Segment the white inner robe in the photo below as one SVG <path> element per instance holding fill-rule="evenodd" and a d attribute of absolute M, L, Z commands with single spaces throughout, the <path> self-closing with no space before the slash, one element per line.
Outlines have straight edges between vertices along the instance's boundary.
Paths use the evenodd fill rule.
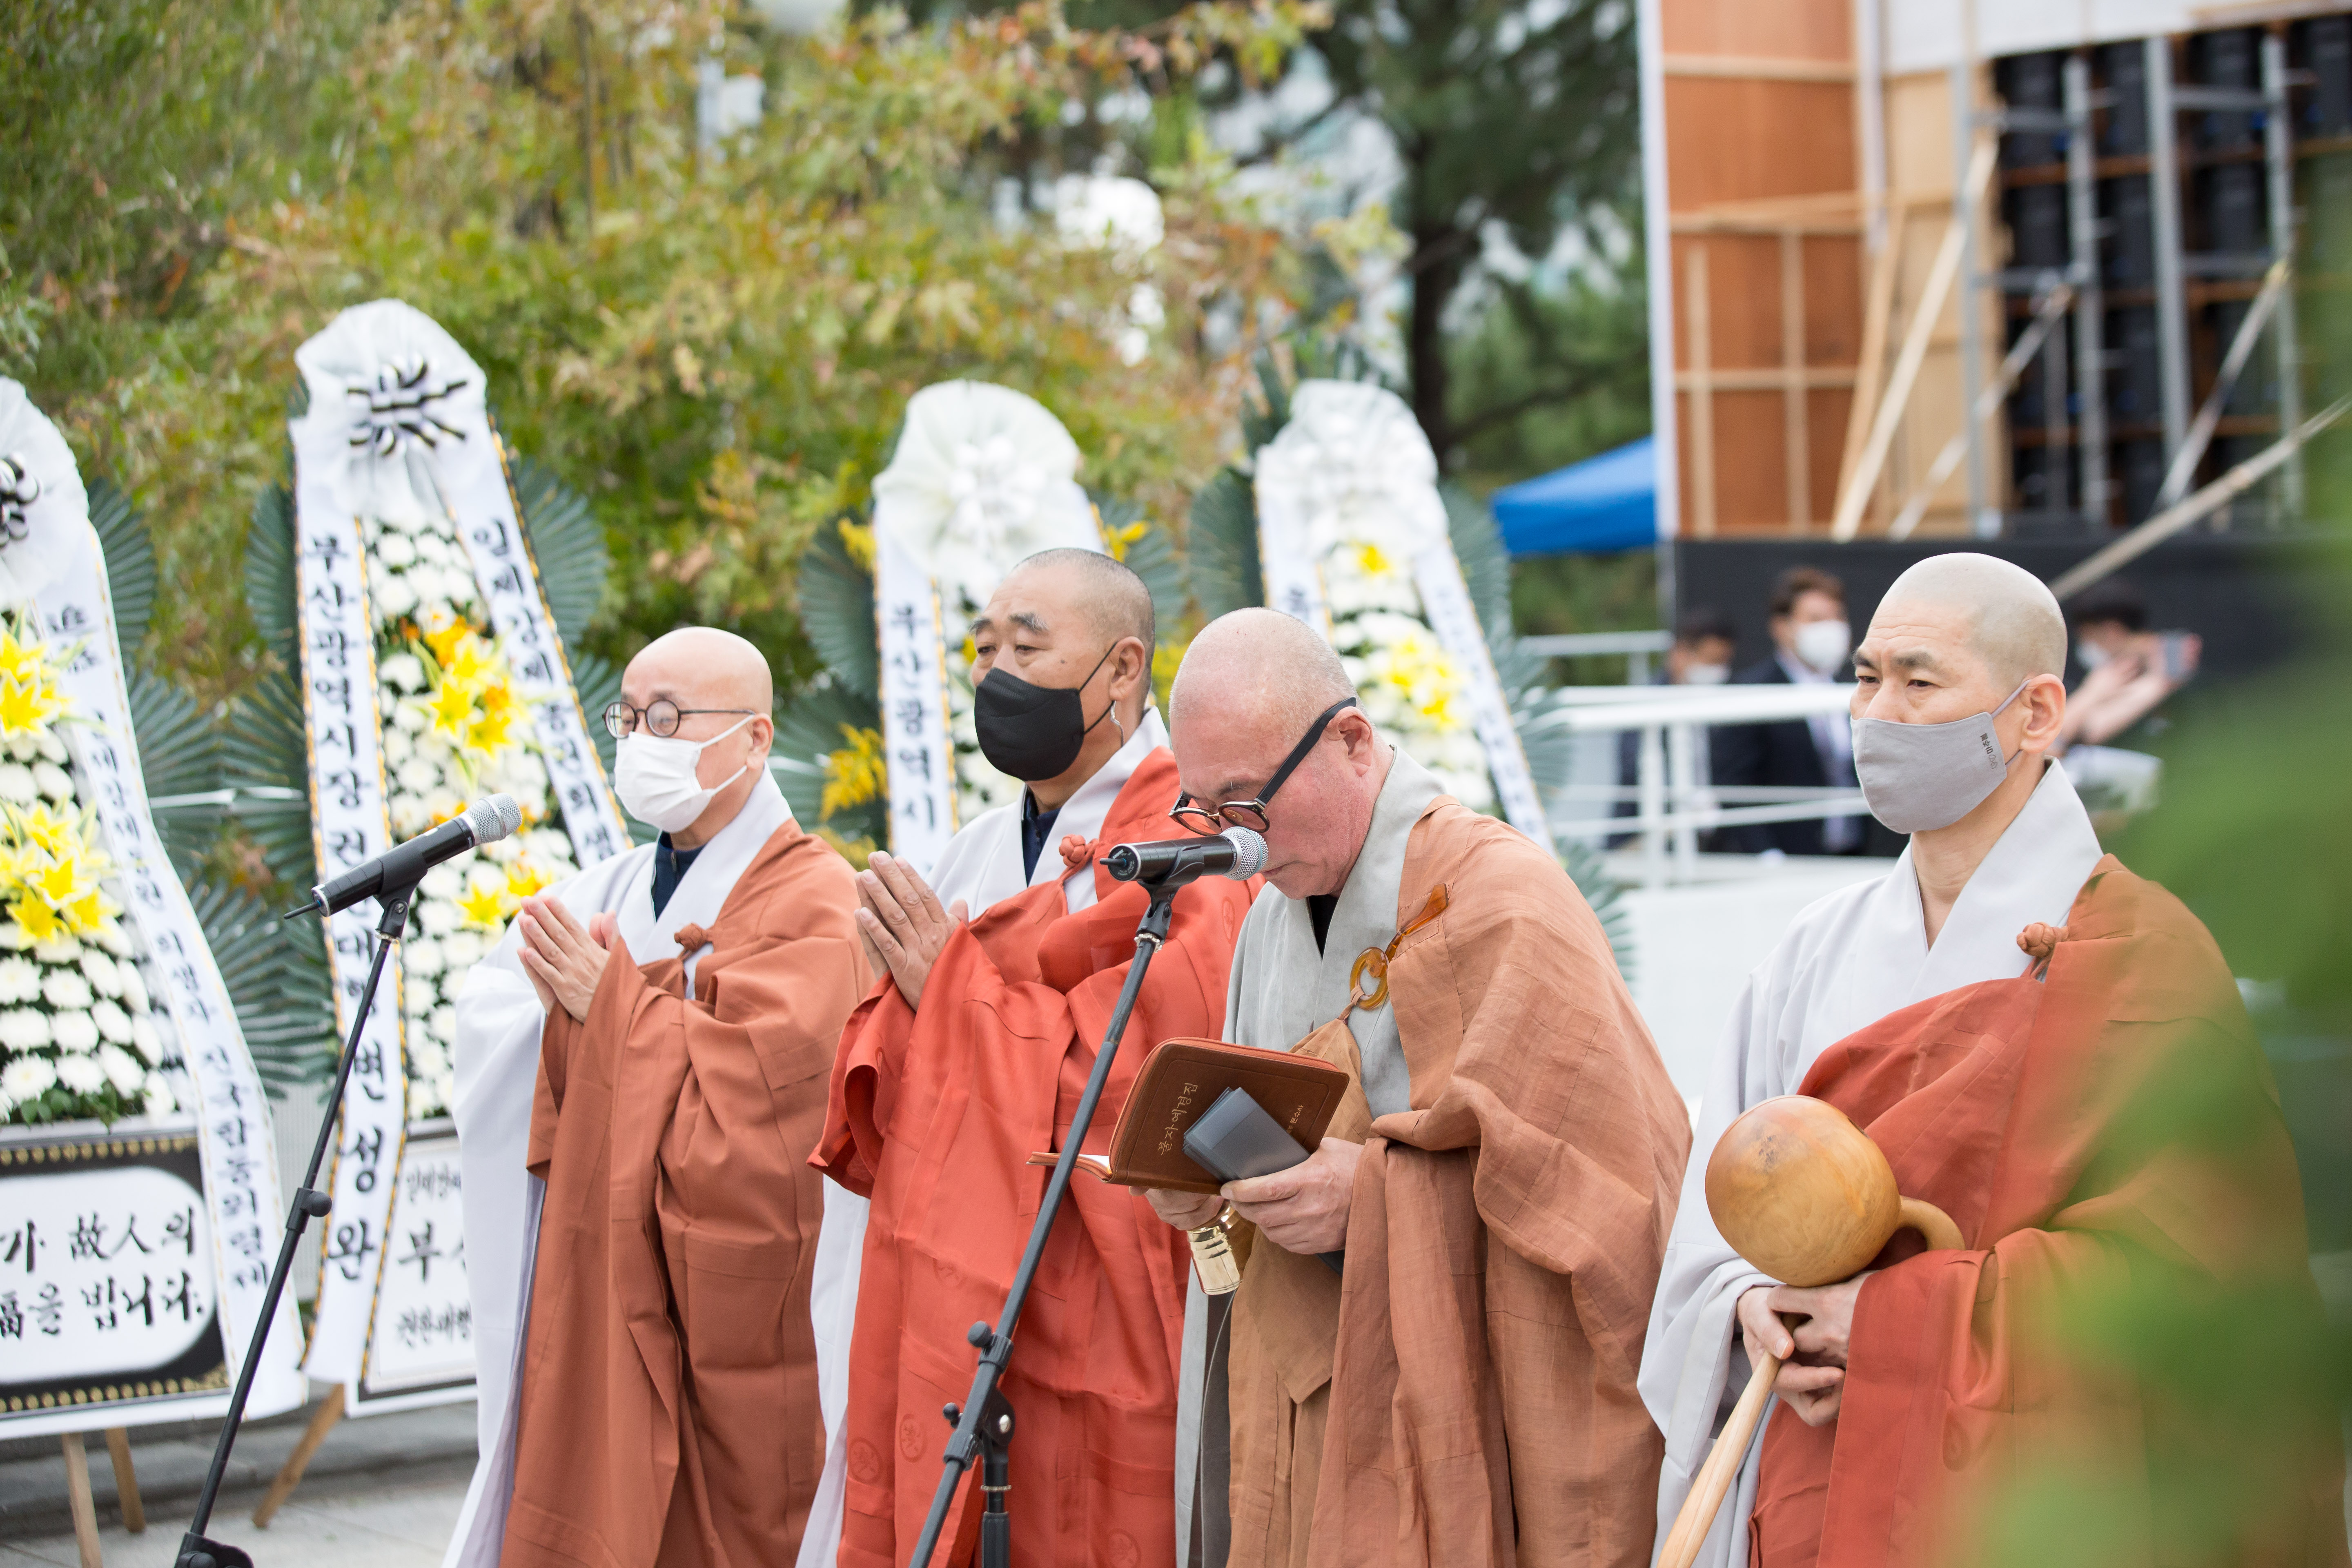
<path fill-rule="evenodd" d="M 994 903 L 1050 881 L 1060 880 L 1071 913 L 1092 907 L 1097 897 L 1090 866 L 1085 875 L 1071 875 L 1056 847 L 1065 836 L 1096 838 L 1111 805 L 1144 759 L 1169 741 L 1157 708 L 1147 708 L 1134 733 L 1059 809 L 1033 871 L 1023 871 L 1021 800 L 986 811 L 957 832 L 942 852 L 930 883 L 943 909 L 961 899 L 974 919 Z M 850 1350 L 869 1202 L 827 1178 L 824 1181 L 824 1214 L 812 1299 L 819 1372 L 820 1401 L 828 1438 L 825 1463 L 795 1568 L 834 1568 L 843 1525 L 846 1474 L 845 1406 Z"/>
<path fill-rule="evenodd" d="M 443 1568 L 495 1568 L 500 1556 L 512 1489 L 519 1413 L 514 1395 L 521 1374 L 544 1183 L 525 1170 L 545 1013 L 519 956 L 521 935 L 517 921 L 466 978 L 457 1000 L 454 1116 L 458 1130 L 478 1390 L 478 1463 Z M 772 776 L 764 773 L 735 818 L 705 843 L 657 917 L 650 897 L 656 846 L 637 846 L 547 889 L 584 925 L 594 913 L 614 913 L 632 959 L 641 965 L 680 954 L 674 932 L 686 924 L 711 925 L 743 871 L 793 814 Z M 699 950 L 684 957 L 689 995 Z M 820 1251 L 817 1288 L 824 1282 Z"/>
<path fill-rule="evenodd" d="M 2022 974 L 2029 963 L 2015 938 L 2031 922 L 2062 924 L 2103 851 L 2063 766 L 2052 761 L 2032 795 L 1963 888 L 1932 948 L 1927 944 L 1920 892 L 1908 847 L 1886 876 L 1836 890 L 1801 911 L 1775 950 L 1754 970 L 1732 1014 L 1696 1113 L 1694 1142 L 1645 1340 L 1638 1389 L 1666 1439 L 1658 1504 L 1660 1545 L 1751 1370 L 1736 1336 L 1736 1301 L 1749 1288 L 1776 1283 L 1738 1257 L 1719 1236 L 1707 1211 L 1703 1182 L 1708 1159 L 1731 1121 L 1761 1100 L 1793 1093 L 1824 1049 L 1889 1014 L 1959 987 Z M 1748 1562 L 1747 1520 L 1755 1507 L 1762 1421 L 1694 1567 L 1735 1568 Z"/>

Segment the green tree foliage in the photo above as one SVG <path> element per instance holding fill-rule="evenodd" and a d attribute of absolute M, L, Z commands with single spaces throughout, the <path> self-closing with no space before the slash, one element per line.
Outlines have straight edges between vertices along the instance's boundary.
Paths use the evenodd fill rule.
<path fill-rule="evenodd" d="M 995 184 L 1011 154 L 1113 86 L 1170 89 L 1213 58 L 1247 75 L 1272 67 L 1319 14 L 1287 1 L 1191 6 L 1134 34 L 1075 29 L 1048 0 L 987 18 L 917 28 L 881 12 L 811 40 L 775 35 L 711 0 L 315 0 L 298 7 L 251 0 L 58 0 L 9 43 L 0 93 L 13 163 L 41 175 L 0 197 L 2 354 L 96 471 L 119 478 L 145 507 L 168 582 L 154 635 L 203 697 L 233 695 L 268 658 L 242 602 L 241 544 L 255 498 L 285 469 L 283 420 L 294 349 L 343 306 L 393 294 L 436 316 L 483 363 L 506 437 L 587 497 L 610 541 L 614 569 L 589 648 L 618 661 L 651 634 L 686 618 L 733 625 L 764 645 L 788 689 L 816 669 L 793 605 L 797 563 L 818 526 L 860 505 L 913 390 L 962 374 L 1013 384 L 1055 409 L 1088 456 L 1087 482 L 1168 517 L 1223 457 L 1237 360 L 1284 319 L 1302 274 L 1284 237 L 1225 199 L 1219 163 L 1180 137 L 1150 173 L 1165 204 L 1167 239 L 1147 254 L 1056 240 L 1050 228 L 994 216 Z M 697 131 L 695 77 L 709 60 L 761 79 L 767 111 L 757 126 L 709 145 Z M 1133 364 L 1118 341 L 1147 288 L 1165 316 Z"/>

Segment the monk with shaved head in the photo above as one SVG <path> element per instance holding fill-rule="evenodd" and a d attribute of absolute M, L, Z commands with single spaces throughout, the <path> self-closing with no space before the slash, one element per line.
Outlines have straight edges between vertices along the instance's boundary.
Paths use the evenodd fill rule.
<path fill-rule="evenodd" d="M 858 932 L 880 977 L 843 1034 L 817 1163 L 827 1174 L 827 1255 L 841 1247 L 856 1264 L 855 1293 L 827 1305 L 830 1343 L 845 1348 L 845 1410 L 831 1419 L 825 1500 L 838 1499 L 838 1523 L 814 1522 L 800 1563 L 814 1568 L 898 1568 L 913 1546 L 940 1474 L 945 1405 L 967 1396 L 973 1366 L 965 1330 L 998 1314 L 1035 1214 L 1045 1177 L 1029 1156 L 1060 1148 L 1132 958 L 1145 890 L 1109 879 L 1101 853 L 1119 842 L 1174 838 L 1178 780 L 1150 685 L 1157 631 L 1150 595 L 1134 571 L 1098 551 L 1058 548 L 1024 559 L 998 584 L 972 625 L 975 732 L 984 759 L 1023 786 L 1019 799 L 966 824 L 929 868 L 877 852 L 859 879 Z M 1082 1174 L 1068 1191 L 1001 1387 L 1019 1423 L 1011 1449 L 1012 1554 L 1016 1562 L 1173 1568 L 1177 1376 L 1190 1247 L 1137 1194 Z M 1204 878 L 1178 893 L 1170 937 L 1149 972 L 1095 1121 L 1089 1152 L 1100 1152 L 1149 1047 L 1171 1036 L 1213 1036 L 1223 1015 L 1229 955 L 1255 885 Z M 969 1561 L 983 1500 L 969 1475 L 940 1562 Z"/>
<path fill-rule="evenodd" d="M 698 626 L 661 636 L 633 658 L 604 721 L 618 740 L 614 786 L 625 809 L 657 837 L 528 900 L 493 954 L 471 973 L 457 1000 L 457 1098 L 479 1392 L 480 1461 L 446 1562 L 457 1564 L 705 1567 L 792 1562 L 818 1489 L 824 1449 L 811 1291 L 818 1277 L 821 1181 L 804 1162 L 818 1140 L 835 1040 L 868 977 L 856 936 L 854 872 L 828 845 L 801 829 L 768 771 L 773 689 L 765 658 L 740 636 Z"/>
<path fill-rule="evenodd" d="M 2064 713 L 2065 622 L 2048 588 L 2016 564 L 1964 552 L 1929 556 L 1895 580 L 1858 647 L 1851 725 L 1857 777 L 1872 813 L 1910 842 L 1889 873 L 1815 902 L 1749 978 L 1700 1103 L 1696 1140 L 1642 1358 L 1641 1392 L 1667 1440 L 1656 1508 L 1662 1531 L 1678 1514 L 1723 1417 L 1763 1353 L 1780 1358 L 1773 1409 L 1698 1553 L 1707 1568 L 1945 1561 L 1970 1514 L 2037 1470 L 2037 1456 L 2101 1456 L 2102 1476 L 2145 1512 L 2145 1543 L 2175 1544 L 2154 1479 L 2179 1459 L 2126 1388 L 2061 1354 L 2048 1326 L 2126 1273 L 2199 1293 L 2221 1281 L 2307 1290 L 2303 1215 L 2292 1151 L 2230 970 L 2201 925 L 2174 899 L 2105 855 L 2062 765 L 2048 756 Z M 1731 1121 L 1758 1101 L 1794 1092 L 1835 1104 L 1886 1153 L 1902 1194 L 1938 1205 L 1958 1225 L 1964 1247 L 1929 1252 L 1906 1230 L 1853 1279 L 1809 1289 L 1779 1284 L 1734 1252 L 1717 1231 L 1704 1194 L 1707 1160 Z M 2315 1449 L 2311 1473 L 2278 1477 L 2278 1563 L 2343 1563 L 2340 1462 Z M 2189 1083 L 2243 1140 L 2230 1149 L 2180 1147 L 2146 1109 Z M 2117 1562 L 2174 1561 L 2111 1542 Z"/>
<path fill-rule="evenodd" d="M 1232 1297 L 1191 1296 L 1180 1510 L 1187 1560 L 1263 1568 L 1451 1563 L 1642 1566 L 1649 1561 L 1659 1439 L 1633 1387 L 1638 1351 L 1688 1142 L 1686 1113 L 1617 971 L 1605 933 L 1549 847 L 1460 805 L 1365 716 L 1341 662 L 1315 627 L 1267 609 L 1223 616 L 1193 640 L 1171 691 L 1181 818 L 1198 832 L 1244 826 L 1265 836 L 1267 881 L 1241 933 L 1223 1016 L 1226 1041 L 1318 1057 L 1346 1071 L 1350 1084 L 1328 1135 L 1303 1163 L 1202 1198 L 1161 1191 L 1151 1201 L 1172 1227 L 1201 1226 L 1229 1206 L 1244 1271 Z"/>

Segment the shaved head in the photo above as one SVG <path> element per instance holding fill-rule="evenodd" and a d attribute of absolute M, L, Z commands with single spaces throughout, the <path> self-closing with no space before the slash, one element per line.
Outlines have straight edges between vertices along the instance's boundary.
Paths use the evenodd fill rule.
<path fill-rule="evenodd" d="M 1956 611 L 1961 616 L 1969 642 L 1999 680 L 2010 689 L 2036 675 L 2061 676 L 2068 647 L 2064 616 L 2048 587 L 2029 571 L 2006 561 L 1981 553 L 1958 552 L 1929 556 L 1908 568 L 1889 588 L 1873 622 L 1905 618 L 1920 609 Z"/>
<path fill-rule="evenodd" d="M 768 662 L 754 644 L 735 634 L 710 626 L 682 626 L 658 637 L 630 660 L 624 684 L 634 690 L 640 679 L 660 689 L 648 695 L 666 695 L 680 706 L 740 709 L 765 715 L 773 710 L 772 680 Z"/>
<path fill-rule="evenodd" d="M 1319 631 L 1294 617 L 1268 608 L 1244 608 L 1213 621 L 1191 642 L 1170 691 L 1171 722 L 1181 723 L 1188 700 L 1211 704 L 1294 738 L 1316 715 L 1355 691 L 1342 661 Z"/>
<path fill-rule="evenodd" d="M 1005 582 L 1040 573 L 1068 583 L 1074 591 L 1067 596 L 1083 610 L 1105 645 L 1125 637 L 1137 637 L 1148 650 L 1156 647 L 1156 615 L 1149 589 L 1136 572 L 1103 552 L 1064 546 L 1041 552 L 1022 560 L 1007 575 Z"/>

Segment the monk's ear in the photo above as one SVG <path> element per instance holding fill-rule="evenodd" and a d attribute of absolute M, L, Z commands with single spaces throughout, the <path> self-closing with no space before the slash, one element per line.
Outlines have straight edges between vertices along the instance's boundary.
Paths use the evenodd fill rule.
<path fill-rule="evenodd" d="M 1112 675 L 1110 693 L 1114 700 L 1122 700 L 1150 684 L 1151 669 L 1151 653 L 1139 637 L 1129 637 L 1120 640 L 1115 648 L 1111 665 Z"/>
<path fill-rule="evenodd" d="M 2053 676 L 2041 675 L 2032 678 L 2018 700 L 2026 710 L 2026 725 L 2021 738 L 2022 743 L 2028 750 L 2040 751 L 2054 742 L 2059 732 L 2066 704 L 2066 694 L 2063 680 Z"/>
<path fill-rule="evenodd" d="M 754 715 L 746 728 L 747 739 L 752 754 L 764 755 L 770 752 L 775 737 L 775 727 L 772 719 L 763 715 Z"/>

